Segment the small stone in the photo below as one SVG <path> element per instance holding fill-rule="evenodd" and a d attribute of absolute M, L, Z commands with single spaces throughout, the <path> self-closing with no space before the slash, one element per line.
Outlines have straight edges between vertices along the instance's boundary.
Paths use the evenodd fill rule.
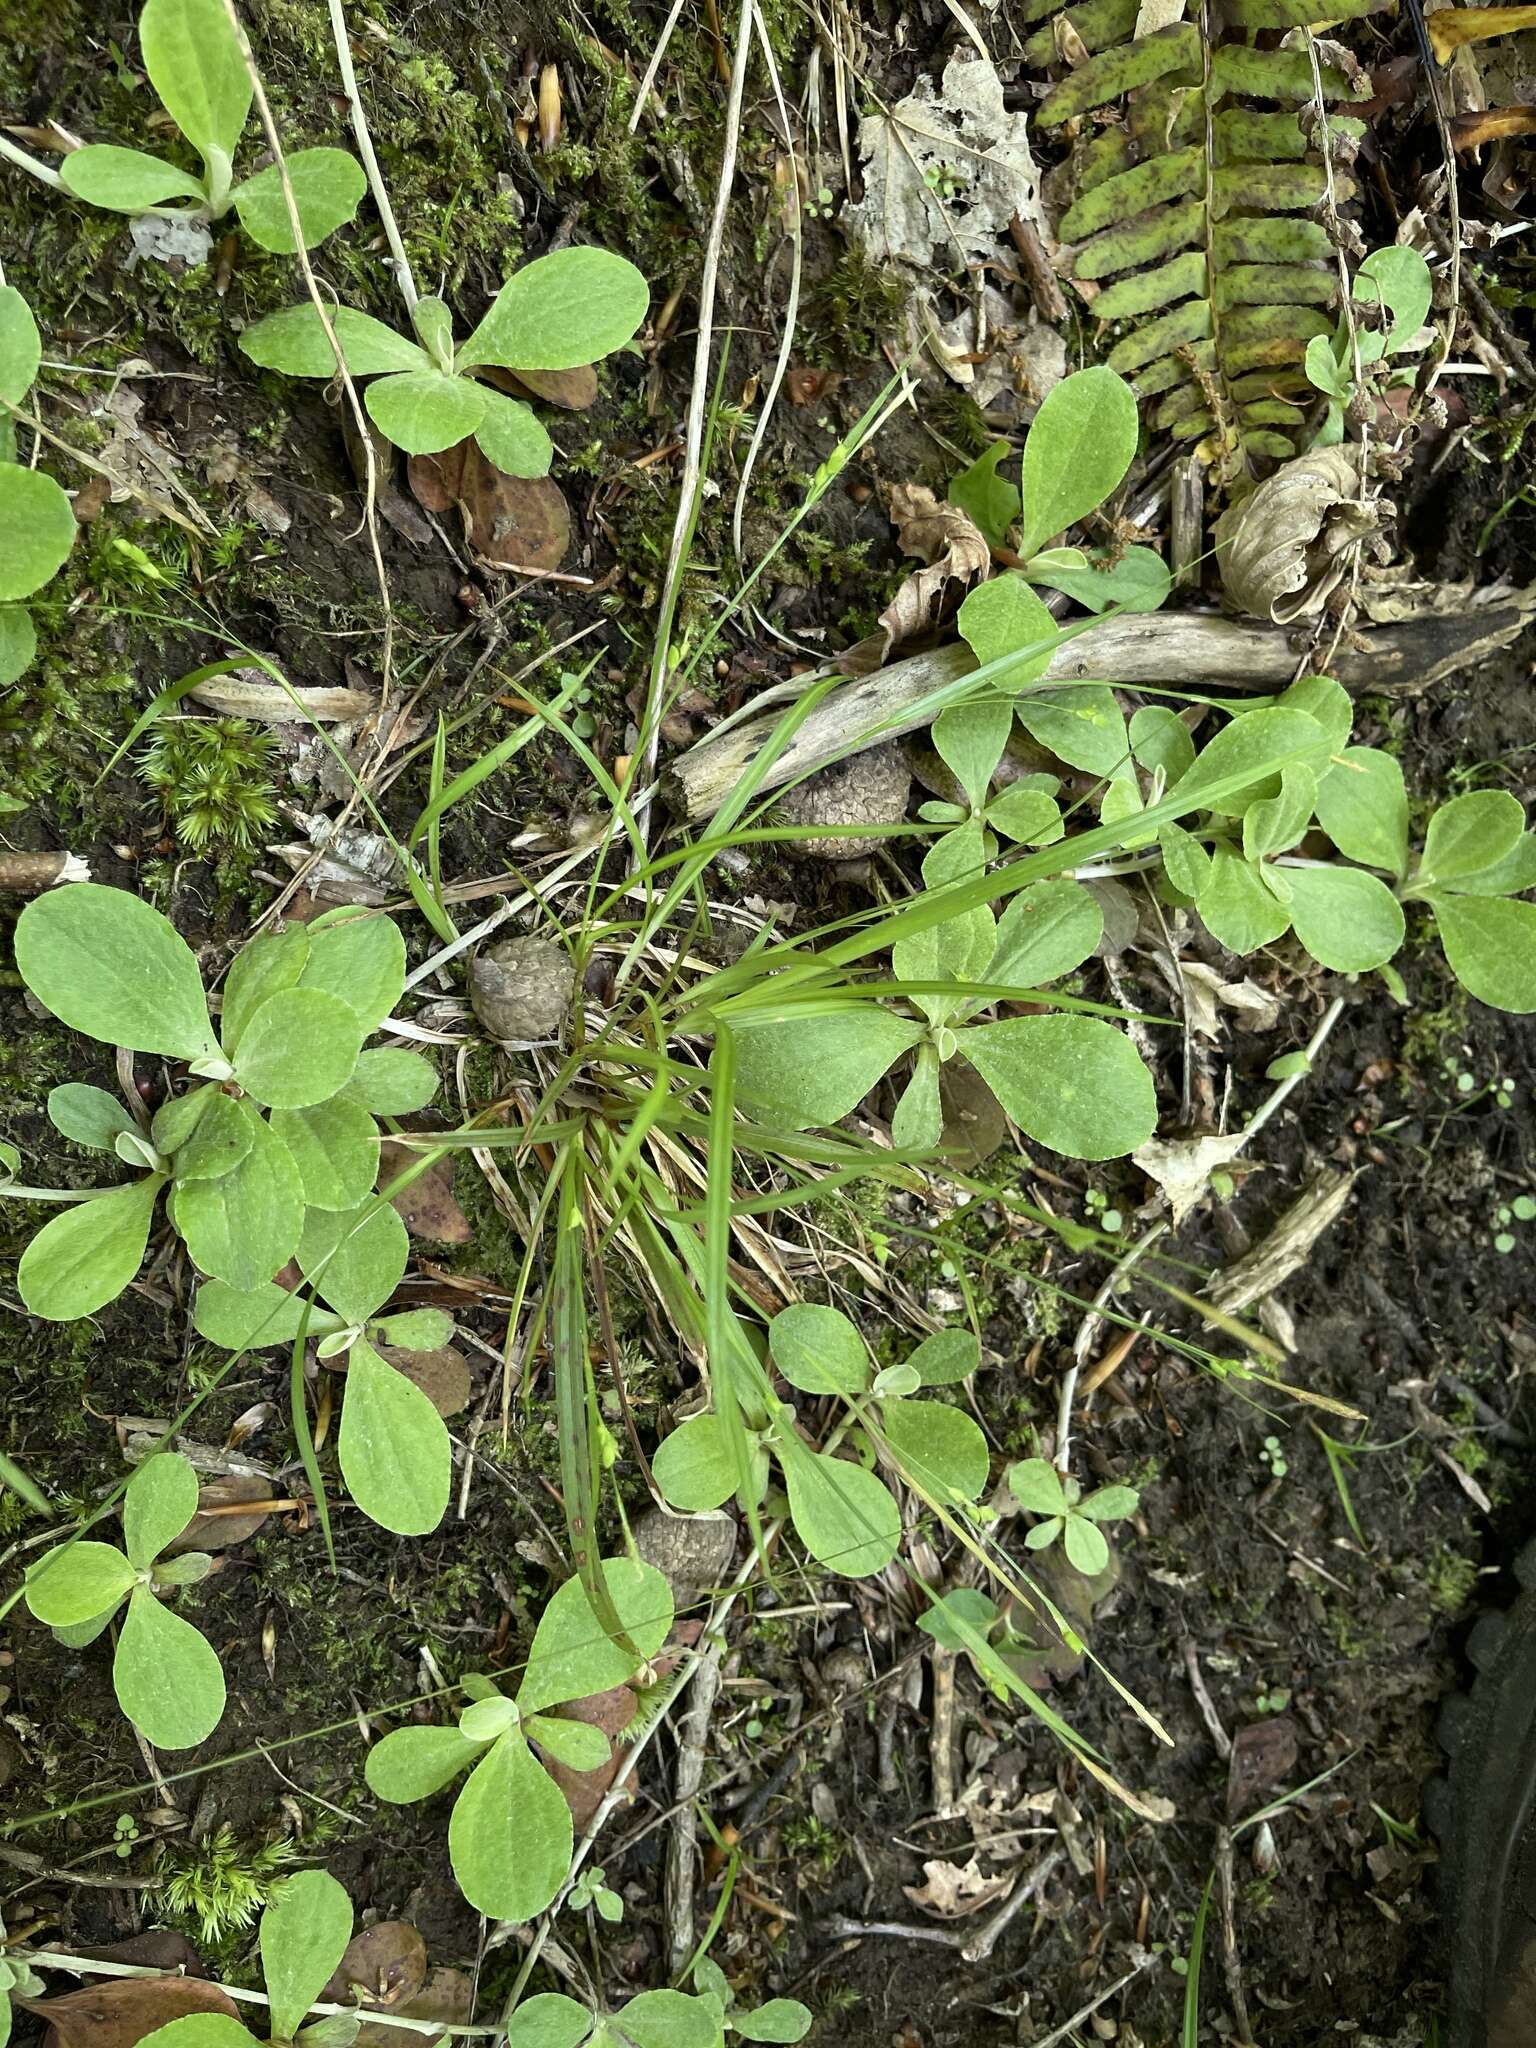
<path fill-rule="evenodd" d="M 642 1558 L 660 1571 L 670 1584 L 679 1610 L 695 1601 L 701 1592 L 721 1584 L 727 1574 L 736 1548 L 737 1530 L 734 1520 L 722 1513 L 685 1517 L 673 1515 L 654 1507 L 641 1516 L 634 1525 L 635 1544 Z"/>
<path fill-rule="evenodd" d="M 777 807 L 780 821 L 795 825 L 836 826 L 892 824 L 904 821 L 910 793 L 910 776 L 903 750 L 893 742 L 833 764 L 787 794 Z M 871 855 L 883 844 L 880 836 L 850 835 L 794 841 L 791 851 L 816 858 L 843 861 Z"/>
<path fill-rule="evenodd" d="M 565 1024 L 574 992 L 574 968 L 568 955 L 557 942 L 533 934 L 500 942 L 479 955 L 470 969 L 471 1002 L 476 1017 L 490 1037 L 506 1044 L 529 1044 L 558 1038 Z"/>

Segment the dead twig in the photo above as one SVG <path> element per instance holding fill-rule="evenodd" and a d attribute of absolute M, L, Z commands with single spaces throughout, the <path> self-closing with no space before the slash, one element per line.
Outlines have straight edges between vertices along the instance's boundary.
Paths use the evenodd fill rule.
<path fill-rule="evenodd" d="M 694 1905 L 696 1872 L 697 1798 L 702 1784 L 710 1722 L 721 1684 L 719 1645 L 710 1647 L 693 1672 L 691 1703 L 679 1723 L 675 1794 L 675 1821 L 668 1837 L 665 1881 L 669 1934 L 669 1968 L 675 1980 L 695 1947 Z"/>

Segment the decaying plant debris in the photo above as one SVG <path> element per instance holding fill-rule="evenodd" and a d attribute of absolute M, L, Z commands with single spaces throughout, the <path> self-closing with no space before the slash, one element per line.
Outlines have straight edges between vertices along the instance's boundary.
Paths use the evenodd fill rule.
<path fill-rule="evenodd" d="M 0 1445 L 0 2037 L 30 2048 L 487 2041 L 513 2048 L 723 2048 L 726 2041 L 1268 2043 L 1447 2039 L 1422 1786 L 1466 1618 L 1529 1524 L 1531 1034 L 1536 995 L 1529 197 L 1526 8 L 1403 15 L 1355 0 L 1312 22 L 1293 0 L 858 10 L 770 6 L 364 11 L 337 0 L 152 0 L 108 13 L 63 0 L 0 37 L 0 1352 L 8 1426 Z"/>

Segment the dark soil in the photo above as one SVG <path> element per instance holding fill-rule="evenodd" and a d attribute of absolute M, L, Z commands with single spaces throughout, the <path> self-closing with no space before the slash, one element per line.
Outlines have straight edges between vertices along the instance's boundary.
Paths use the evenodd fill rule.
<path fill-rule="evenodd" d="M 900 1586 L 784 1577 L 735 1627 L 701 1804 L 736 1835 L 742 1866 L 715 1953 L 744 1991 L 801 1996 L 830 2040 L 930 2048 L 1042 2038 L 1132 1966 L 1134 1942 L 1161 1952 L 1101 2013 L 1125 2048 L 1179 2039 L 1184 1960 L 1223 1824 L 1304 1786 L 1268 1824 L 1235 1837 L 1229 1972 L 1213 1905 L 1201 2017 L 1227 2028 L 1238 1982 L 1265 2048 L 1347 2039 L 1426 2043 L 1443 1981 L 1420 1793 L 1467 1626 L 1533 1521 L 1530 1237 L 1498 1253 L 1495 1207 L 1532 1186 L 1536 1034 L 1466 1002 L 1420 931 L 1404 957 L 1409 1005 L 1364 982 L 1229 1204 L 1178 1240 L 1178 1257 L 1207 1269 L 1262 1235 L 1319 1167 L 1358 1173 L 1350 1205 L 1284 1293 L 1299 1348 L 1281 1376 L 1366 1417 L 1346 1486 L 1365 1544 L 1355 1541 L 1317 1429 L 1355 1440 L 1331 1412 L 1255 1391 L 1145 1339 L 1078 1419 L 1092 1469 L 1142 1487 L 1142 1508 L 1090 1632 L 1093 1653 L 1168 1735 L 1162 1743 L 1091 1667 L 1052 1686 L 1048 1699 L 1158 1818 L 1142 1818 L 1070 1761 L 1038 1721 L 998 1704 L 962 1660 L 955 1679 L 957 1818 L 934 1818 L 932 1676 Z M 364 1723 L 381 1728 L 466 1672 L 515 1664 L 561 1564 L 546 1381 L 533 1377 L 500 1444 L 492 1356 L 476 1354 L 477 1397 L 493 1394 L 463 1516 L 408 1544 L 337 1508 L 334 1571 L 313 1518 L 275 1517 L 185 1603 L 224 1658 L 230 1710 L 190 1767 L 154 1782 L 112 1695 L 107 1645 L 69 1653 L 15 1609 L 0 1654 L 1 1907 L 7 1928 L 78 1946 L 160 1923 L 155 1892 L 109 1882 L 152 1876 L 159 1853 L 227 1826 L 244 1846 L 287 1835 L 344 1881 L 360 1915 L 414 1919 L 438 1963 L 476 1970 L 489 2014 L 521 1951 L 495 1947 L 450 1885 L 443 1802 L 380 1810 L 363 1785 Z M 243 255 L 230 274 L 123 268 L 127 229 L 51 196 L 5 167 L 0 246 L 58 358 L 100 367 L 147 359 L 140 426 L 163 441 L 222 541 L 197 547 L 128 501 L 102 508 L 39 612 L 43 657 L 0 704 L 0 787 L 28 800 L 7 841 L 89 854 L 98 878 L 142 889 L 220 966 L 285 876 L 265 853 L 198 858 L 180 844 L 130 759 L 96 782 L 136 715 L 165 683 L 243 642 L 309 684 L 377 670 L 379 597 L 337 413 L 318 389 L 258 375 L 234 346 L 239 326 L 297 295 L 291 265 Z M 508 8 L 375 7 L 357 61 L 414 261 L 473 319 L 514 261 L 571 232 L 627 252 L 683 310 L 651 356 L 608 365 L 598 410 L 558 423 L 577 538 L 564 568 L 596 587 L 486 576 L 380 522 L 402 676 L 469 762 L 509 728 L 518 671 L 586 628 L 595 752 L 618 754 L 644 673 L 672 518 L 675 440 L 690 371 L 699 236 L 719 165 L 721 92 L 703 16 L 687 16 L 668 72 L 672 114 L 647 142 L 627 138 L 629 98 L 591 38 L 644 67 L 663 10 L 613 3 L 572 21 Z M 117 1478 L 135 1419 L 174 1415 L 223 1362 L 188 1333 L 186 1272 L 152 1265 L 138 1289 L 84 1328 L 31 1322 L 0 1284 L 4 1447 L 63 1505 L 88 1506 Z M 900 1283 L 938 1307 L 972 1256 L 992 1356 L 977 1395 L 998 1452 L 1018 1456 L 1053 1422 L 1059 1369 L 1102 1268 L 985 1205 L 923 1217 L 873 1197 L 839 1222 L 885 1236 Z M 905 426 L 837 493 L 765 602 L 774 625 L 840 647 L 866 633 L 899 574 L 879 491 L 955 467 L 940 442 Z M 1357 736 L 1399 751 L 1421 799 L 1484 783 L 1536 799 L 1536 723 L 1527 656 L 1363 710 Z M 0 119 L 138 141 L 151 100 L 118 54 L 134 47 L 130 15 L 65 1 L 15 7 L 0 28 Z M 749 514 L 771 536 L 822 454 L 880 386 L 890 296 L 817 227 L 801 361 L 843 377 L 813 408 L 781 411 Z M 1527 574 L 1534 516 L 1521 504 L 1484 532 L 1526 473 L 1495 440 L 1490 464 L 1417 477 L 1403 530 L 1425 574 Z M 609 1995 L 668 1981 L 661 1881 L 672 1750 L 664 1738 L 598 1855 L 627 1915 L 599 1938 Z M 540 741 L 444 829 L 444 873 L 472 883 L 519 866 L 518 834 L 568 831 L 588 782 L 567 751 Z M 0 991 L 0 1127 L 44 1181 L 92 1171 L 42 1120 L 47 1088 L 90 1072 L 82 1043 L 31 1013 L 11 971 Z M 927 1861 L 1027 1872 L 1054 1845 L 1066 1856 L 983 1963 L 948 1945 L 860 1926 L 947 1927 L 908 1899 Z M 727 278 L 733 400 L 770 362 L 780 300 L 763 264 L 774 148 L 755 118 Z M 324 0 L 271 0 L 251 10 L 280 125 L 297 140 L 334 140 Z M 464 1249 L 433 1247 L 413 1299 L 481 1300 L 468 1320 L 494 1355 L 522 1249 L 468 1163 L 455 1186 L 475 1233 Z M 1267 958 L 1245 968 L 1281 998 L 1274 1031 L 1233 1030 L 1201 1055 L 1211 1101 L 1232 1076 L 1228 1129 L 1266 1095 L 1268 1064 L 1309 1037 L 1334 987 Z M 247 1453 L 292 1479 L 285 1361 L 258 1356 L 209 1395 L 185 1434 L 215 1452 L 247 1410 L 269 1403 Z M 522 59 L 556 55 L 572 83 L 561 150 L 530 161 L 513 130 Z M 823 912 L 868 900 L 862 882 L 764 854 L 739 887 Z M 675 1363 L 615 1277 L 642 1429 L 679 1394 Z M 327 244 L 322 268 L 343 296 L 392 318 L 377 248 L 362 232 Z M 682 611 L 689 626 L 727 574 L 731 450 Z M 710 690 L 727 710 L 791 660 L 768 636 L 737 639 Z M 954 34 L 938 8 L 908 26 L 880 88 L 896 98 Z M 104 375 L 50 381 L 61 429 L 99 447 Z M 1053 1207 L 1084 1221 L 1089 1188 L 1134 1209 L 1141 1178 L 1126 1166 L 1048 1184 Z M 1188 1676 L 1193 1655 L 1221 1725 L 1257 1763 L 1238 1804 Z M 418 753 L 383 799 L 392 827 L 409 827 L 427 788 Z M 1200 1328 L 1139 1287 L 1118 1305 L 1199 1343 Z M 772 9 L 780 55 L 804 76 L 804 22 Z M 212 1958 L 241 1982 L 257 1981 L 248 1935 Z M 0 1255 L 17 1254 L 33 1218 L 0 1208 Z M 0 1538 L 26 1542 L 36 1523 L 0 1494 Z M 476 1100 L 492 1099 L 499 1072 L 481 1049 L 467 1069 Z M 1130 964 L 1127 987 L 1157 1012 L 1167 991 Z M 174 582 L 147 580 L 119 542 L 141 548 Z M 120 1815 L 141 1830 L 127 1858 L 112 1855 Z M 263 493 L 291 522 L 268 531 Z"/>

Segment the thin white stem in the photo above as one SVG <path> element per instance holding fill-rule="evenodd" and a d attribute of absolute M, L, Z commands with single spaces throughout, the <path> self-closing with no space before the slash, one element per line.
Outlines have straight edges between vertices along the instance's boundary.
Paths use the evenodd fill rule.
<path fill-rule="evenodd" d="M 666 51 L 681 15 L 685 0 L 674 0 L 640 84 L 635 103 L 627 125 L 629 134 L 636 133 Z"/>
<path fill-rule="evenodd" d="M 634 807 L 642 835 L 648 831 L 653 779 L 666 693 L 671 671 L 673 629 L 702 482 L 702 450 L 710 390 L 715 311 L 720 259 L 734 184 L 747 73 L 752 44 L 751 25 L 754 0 L 741 0 L 715 208 L 701 273 L 694 367 L 685 434 L 685 460 L 664 588 L 656 626 L 647 698 L 630 786 L 640 789 Z"/>
<path fill-rule="evenodd" d="M 0 133 L 0 157 L 4 157 L 44 183 L 56 189 L 62 189 L 62 181 L 58 173 L 49 166 Z"/>
<path fill-rule="evenodd" d="M 333 39 L 345 94 L 348 101 L 354 133 L 370 189 L 389 246 L 396 283 L 409 312 L 413 313 L 419 295 L 373 145 L 352 60 L 343 0 L 328 0 Z"/>
<path fill-rule="evenodd" d="M 14 1952 L 18 1960 L 41 1969 L 61 1969 L 83 1976 L 146 1979 L 159 1979 L 175 1974 L 153 1968 L 85 1958 L 57 1952 L 32 1952 L 20 1948 Z M 468 2025 L 433 2020 L 413 2019 L 370 2010 L 364 2016 L 368 2024 L 394 2028 L 406 2033 L 437 2037 L 489 2038 L 500 2033 L 500 2027 L 492 2025 Z M 231 2000 L 268 2008 L 271 2002 L 265 1993 L 228 1984 L 219 1986 Z M 358 2012 L 357 2006 L 323 2003 L 312 2006 L 309 2012 L 326 2016 L 352 2015 Z"/>
<path fill-rule="evenodd" d="M 1284 1079 L 1244 1126 L 1244 1140 L 1254 1137 L 1272 1117 L 1299 1084 L 1309 1073 L 1344 1009 L 1344 999 L 1338 996 L 1330 1005 L 1304 1050 L 1305 1068 Z"/>

